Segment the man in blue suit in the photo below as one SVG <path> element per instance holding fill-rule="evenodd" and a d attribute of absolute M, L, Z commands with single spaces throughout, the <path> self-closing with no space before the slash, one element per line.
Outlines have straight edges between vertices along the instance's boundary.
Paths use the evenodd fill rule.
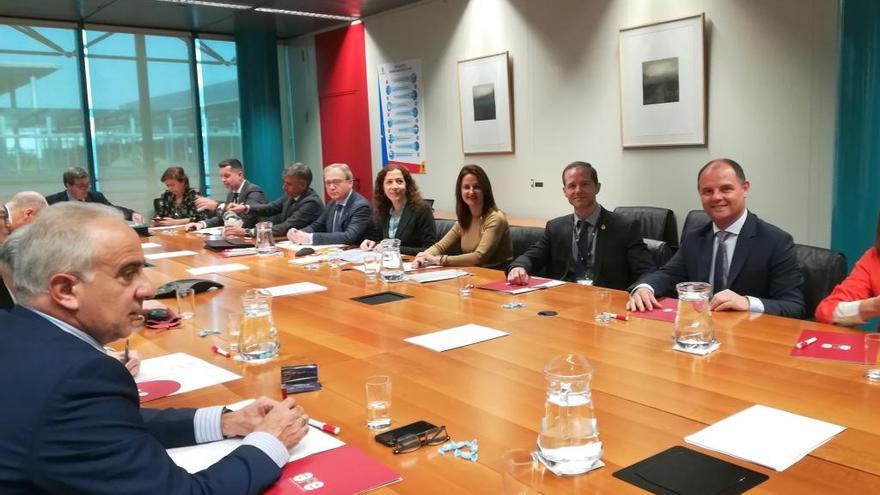
<path fill-rule="evenodd" d="M 0 385 L 6 406 L 0 410 L 0 494 L 31 494 L 185 494 L 206 493 L 253 494 L 267 489 L 279 476 L 292 448 L 307 432 L 307 416 L 289 399 L 279 403 L 263 397 L 250 407 L 236 412 L 223 413 L 223 407 L 167 410 L 141 409 L 136 385 L 123 364 L 104 353 L 103 345 L 130 335 L 132 317 L 141 311 L 143 300 L 153 292 L 143 270 L 144 260 L 138 237 L 113 210 L 103 206 L 72 202 L 46 209 L 35 221 L 13 233 L 0 248 L 0 262 L 12 272 L 13 288 L 18 303 L 10 313 L 0 312 L 0 328 L 6 335 L 0 350 Z M 174 464 L 164 449 L 244 435 L 243 444 L 212 467 L 191 475 Z"/>
<path fill-rule="evenodd" d="M 128 208 L 114 205 L 101 192 L 90 190 L 90 179 L 86 171 L 81 167 L 73 167 L 68 169 L 64 172 L 62 177 L 65 190 L 45 197 L 49 205 L 67 201 L 76 201 L 103 204 L 117 209 L 122 212 L 126 220 L 130 220 L 138 224 L 144 223 L 144 218 L 138 213 Z"/>
<path fill-rule="evenodd" d="M 712 220 L 707 226 L 684 233 L 680 248 L 669 262 L 659 270 L 640 279 L 632 292 L 627 308 L 632 311 L 650 310 L 659 304 L 654 296 L 675 295 L 675 284 L 686 281 L 712 282 L 714 294 L 709 305 L 712 310 L 748 311 L 799 318 L 804 317 L 805 307 L 801 288 L 803 277 L 798 265 L 791 235 L 748 212 L 745 203 L 750 186 L 740 165 L 729 158 L 709 161 L 698 173 L 698 188 L 703 208 Z"/>
<path fill-rule="evenodd" d="M 359 245 L 366 237 L 370 226 L 371 208 L 369 202 L 352 188 L 353 182 L 353 175 L 347 164 L 335 163 L 324 168 L 324 182 L 327 193 L 331 200 L 326 206 L 321 216 L 310 225 L 300 230 L 293 228 L 288 231 L 287 236 L 290 241 L 299 244 L 323 245 L 334 244 Z"/>

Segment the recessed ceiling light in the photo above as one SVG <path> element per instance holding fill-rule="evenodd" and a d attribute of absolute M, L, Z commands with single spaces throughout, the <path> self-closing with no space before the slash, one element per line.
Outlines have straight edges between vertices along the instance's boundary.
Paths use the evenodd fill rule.
<path fill-rule="evenodd" d="M 254 5 L 246 5 L 230 3 L 216 2 L 204 0 L 155 0 L 163 2 L 177 4 L 216 7 L 244 10 L 253 9 Z"/>
<path fill-rule="evenodd" d="M 344 16 L 301 11 L 300 11 L 262 7 L 254 8 L 255 11 L 267 13 L 301 16 L 344 21 L 354 21 L 358 19 L 357 17 Z"/>

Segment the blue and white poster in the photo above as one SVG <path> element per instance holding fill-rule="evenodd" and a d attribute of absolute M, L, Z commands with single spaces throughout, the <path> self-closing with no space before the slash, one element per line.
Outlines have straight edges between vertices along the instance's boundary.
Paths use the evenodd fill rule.
<path fill-rule="evenodd" d="M 411 60 L 406 62 L 379 64 L 379 75 L 381 142 L 383 165 L 398 164 L 405 167 L 412 173 L 426 173 L 425 137 L 423 95 L 421 80 L 421 60 Z"/>

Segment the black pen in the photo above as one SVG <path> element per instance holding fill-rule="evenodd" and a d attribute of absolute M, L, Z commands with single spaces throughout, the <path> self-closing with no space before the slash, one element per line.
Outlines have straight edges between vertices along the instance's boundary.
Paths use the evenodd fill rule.
<path fill-rule="evenodd" d="M 129 341 L 127 338 L 125 341 L 123 359 L 123 364 L 128 364 L 129 360 L 130 360 L 129 355 Z"/>

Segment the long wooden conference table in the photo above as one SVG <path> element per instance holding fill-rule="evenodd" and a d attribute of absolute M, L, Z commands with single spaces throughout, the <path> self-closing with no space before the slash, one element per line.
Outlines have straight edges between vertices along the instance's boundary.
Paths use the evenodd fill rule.
<path fill-rule="evenodd" d="M 361 272 L 332 270 L 324 264 L 314 272 L 286 262 L 294 255 L 285 251 L 282 256 L 225 258 L 201 249 L 201 235 L 164 233 L 149 238 L 167 250 L 192 249 L 199 255 L 156 260 L 147 273 L 154 284 L 191 277 L 186 268 L 233 262 L 247 264 L 251 269 L 204 276 L 225 284 L 225 289 L 197 295 L 196 327 L 225 328 L 227 313 L 241 310 L 239 296 L 245 289 L 308 281 L 329 287 L 325 292 L 274 299 L 273 311 L 281 342 L 281 356 L 263 365 L 249 365 L 211 353 L 214 336 L 200 338 L 192 325 L 161 332 L 146 329 L 132 338 L 132 344 L 147 358 L 182 351 L 239 374 L 243 379 L 151 402 L 150 407 L 197 407 L 230 403 L 261 395 L 280 399 L 280 365 L 317 363 L 323 390 L 293 396 L 313 417 L 342 427 L 341 438 L 402 475 L 403 481 L 374 492 L 388 494 L 501 493 L 502 453 L 511 448 L 534 448 L 543 412 L 546 383 L 541 369 L 553 356 L 571 351 L 586 355 L 595 369 L 592 387 L 606 467 L 578 477 L 544 476 L 541 492 L 549 494 L 622 494 L 646 492 L 611 476 L 613 472 L 676 445 L 684 445 L 684 437 L 756 403 L 847 426 L 845 431 L 782 473 L 713 452 L 703 452 L 764 473 L 771 477 L 749 493 L 780 494 L 880 494 L 880 385 L 871 385 L 863 378 L 864 366 L 789 357 L 801 329 L 847 330 L 817 323 L 749 313 L 715 313 L 714 318 L 721 349 L 703 358 L 671 350 L 671 323 L 635 318 L 603 324 L 593 322 L 595 288 L 571 284 L 516 296 L 481 290 L 460 298 L 457 280 L 428 283 L 367 281 Z M 364 379 L 381 374 L 393 377 L 393 427 L 421 419 L 446 427 L 454 440 L 479 439 L 479 461 L 475 463 L 439 454 L 434 446 L 398 456 L 373 440 L 374 433 L 365 427 Z M 404 338 L 474 322 L 508 332 L 509 336 L 441 353 L 406 343 Z M 365 305 L 350 298 L 386 290 L 408 294 L 413 298 L 376 306 Z M 476 284 L 500 280 L 502 272 L 472 268 Z M 612 309 L 624 313 L 626 293 L 613 292 Z M 502 309 L 502 305 L 515 299 L 526 304 L 522 309 Z M 554 318 L 536 315 L 542 309 L 559 312 Z"/>

